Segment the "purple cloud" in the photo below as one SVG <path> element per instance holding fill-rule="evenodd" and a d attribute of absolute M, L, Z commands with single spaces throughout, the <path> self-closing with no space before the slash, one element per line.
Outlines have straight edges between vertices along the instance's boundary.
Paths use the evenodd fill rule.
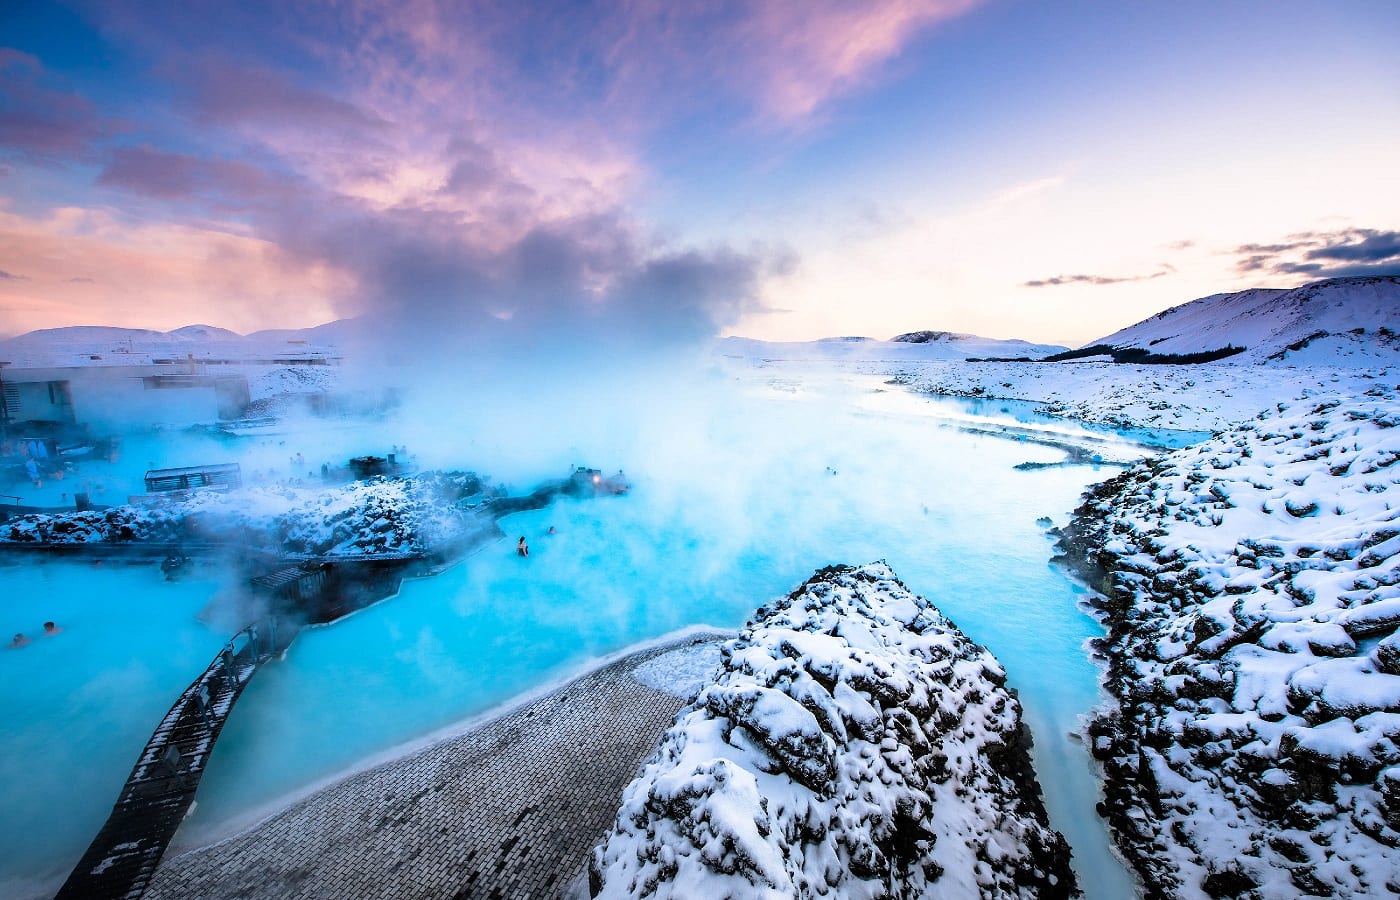
<path fill-rule="evenodd" d="M 170 201 L 191 201 L 197 198 L 218 199 L 221 205 L 240 208 L 278 197 L 296 188 L 289 179 L 244 161 L 202 158 L 188 154 L 169 152 L 143 146 L 114 148 L 107 156 L 107 162 L 96 181 L 100 186 L 119 189 L 152 198 Z"/>
<path fill-rule="evenodd" d="M 288 78 L 266 69 L 220 63 L 205 63 L 185 73 L 191 80 L 192 103 L 200 120 L 206 123 L 227 126 L 251 123 L 327 131 L 372 131 L 384 128 L 388 123 L 354 104 L 326 93 L 299 86 Z"/>
<path fill-rule="evenodd" d="M 1158 279 L 1174 273 L 1176 269 L 1172 265 L 1164 264 L 1162 268 L 1155 273 L 1130 276 L 1111 276 L 1083 274 L 1062 275 L 1024 282 L 1023 286 L 1035 288 L 1080 284 L 1099 286 Z"/>
<path fill-rule="evenodd" d="M 1283 275 L 1304 275 L 1315 278 L 1400 275 L 1400 231 L 1365 228 L 1352 228 L 1331 232 L 1308 232 L 1291 235 L 1285 241 L 1267 244 L 1251 243 L 1238 246 L 1232 252 L 1237 255 L 1236 270 L 1243 274 L 1260 272 Z"/>
<path fill-rule="evenodd" d="M 621 63 L 602 52 L 617 37 L 605 23 L 594 29 L 585 14 L 565 23 L 541 12 L 443 5 L 406 18 L 396 6 L 364 1 L 345 11 L 257 4 L 213 5 L 192 1 L 167 10 L 119 2 L 92 10 L 102 26 L 150 59 L 152 76 L 166 80 L 174 101 L 155 105 L 140 126 L 141 143 L 108 148 L 92 157 L 101 165 L 95 183 L 149 222 L 162 219 L 254 238 L 273 247 L 278 262 L 334 274 L 339 313 L 374 316 L 395 343 L 451 342 L 499 350 L 547 341 L 568 345 L 585 333 L 594 345 L 623 343 L 666 344 L 707 336 L 758 305 L 760 280 L 792 263 L 783 252 L 667 246 L 656 241 L 628 210 L 636 163 L 592 117 L 605 105 Z M 595 60 L 519 48 L 562 46 L 592 47 Z M 934 2 L 887 33 L 896 36 L 933 16 Z M 589 84 L 592 65 L 601 65 L 603 86 Z M 868 65 L 892 50 L 881 43 Z"/>
<path fill-rule="evenodd" d="M 84 97 L 52 87 L 42 64 L 35 56 L 7 48 L 0 48 L 0 150 L 6 149 L 32 159 L 46 160 L 82 157 L 87 154 L 94 142 L 110 132 L 110 125 L 97 114 L 95 106 Z"/>

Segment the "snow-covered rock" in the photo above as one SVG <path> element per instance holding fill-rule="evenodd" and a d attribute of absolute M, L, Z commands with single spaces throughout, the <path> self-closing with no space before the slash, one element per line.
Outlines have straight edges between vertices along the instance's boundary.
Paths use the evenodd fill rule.
<path fill-rule="evenodd" d="M 415 555 L 494 529 L 494 518 L 478 507 L 486 497 L 484 484 L 475 474 L 433 472 L 398 478 L 378 478 L 328 488 L 287 486 L 247 488 L 229 493 L 209 491 L 149 504 L 118 506 L 106 510 L 28 515 L 0 524 L 0 540 L 28 543 L 184 543 L 232 543 L 262 547 L 284 554 L 350 558 L 380 554 Z"/>
<path fill-rule="evenodd" d="M 627 788 L 614 827 L 594 854 L 590 872 L 592 893 L 599 897 L 864 898 L 1071 896 L 1076 890 L 1063 837 L 1049 829 L 1027 753 L 1028 738 L 1015 695 L 1004 686 L 1004 671 L 988 651 L 974 644 L 925 600 L 911 593 L 884 564 L 823 569 L 792 595 L 758 610 L 739 638 L 725 645 L 718 674 L 676 720 L 637 779 Z"/>
<path fill-rule="evenodd" d="M 1361 393 L 1277 405 L 1257 418 L 1188 450 L 1145 462 L 1091 491 L 1060 543 L 1101 585 L 1100 609 L 1110 630 L 1100 649 L 1109 664 L 1107 686 L 1118 700 L 1089 726 L 1093 750 L 1105 765 L 1107 811 L 1120 846 L 1143 875 L 1150 897 L 1375 896 L 1400 893 L 1400 569 L 1400 389 L 1393 381 Z"/>

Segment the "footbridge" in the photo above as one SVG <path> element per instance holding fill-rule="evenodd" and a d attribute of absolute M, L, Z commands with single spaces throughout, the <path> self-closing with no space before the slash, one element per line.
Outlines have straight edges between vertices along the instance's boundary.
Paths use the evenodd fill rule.
<path fill-rule="evenodd" d="M 262 664 L 285 647 L 294 635 L 295 629 L 268 618 L 238 632 L 172 706 L 143 750 L 108 819 L 56 896 L 57 900 L 140 897 L 151 880 L 168 845 L 190 807 L 214 744 L 244 687 Z"/>

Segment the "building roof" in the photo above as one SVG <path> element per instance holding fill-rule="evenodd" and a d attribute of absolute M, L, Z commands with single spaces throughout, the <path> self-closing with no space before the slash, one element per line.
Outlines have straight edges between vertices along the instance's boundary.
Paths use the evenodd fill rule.
<path fill-rule="evenodd" d="M 145 474 L 145 479 L 177 477 L 188 475 L 205 474 L 235 474 L 241 471 L 238 463 L 225 463 L 223 464 L 215 464 L 148 470 Z"/>

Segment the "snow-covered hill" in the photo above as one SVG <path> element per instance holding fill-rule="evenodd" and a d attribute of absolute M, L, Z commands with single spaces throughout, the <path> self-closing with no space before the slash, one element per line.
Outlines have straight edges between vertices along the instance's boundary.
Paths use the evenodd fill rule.
<path fill-rule="evenodd" d="M 227 329 L 206 325 L 189 325 L 166 332 L 143 329 L 97 326 L 75 326 L 37 330 L 0 342 L 0 356 L 15 368 L 86 367 L 148 365 L 158 360 L 183 360 L 192 357 L 197 361 L 251 362 L 339 356 L 337 346 L 344 330 L 340 321 L 313 328 L 260 332 L 245 337 Z"/>
<path fill-rule="evenodd" d="M 1256 289 L 1208 296 L 1173 308 L 1086 345 L 1141 349 L 1156 354 L 1190 354 L 1219 350 L 1230 346 L 1246 348 L 1244 354 L 1229 358 L 1235 362 L 1281 361 L 1294 365 L 1322 363 L 1340 365 L 1370 365 L 1382 359 L 1393 362 L 1400 353 L 1400 276 L 1329 279 L 1293 289 Z"/>
<path fill-rule="evenodd" d="M 1037 358 L 1066 350 L 1058 345 L 1036 344 L 1016 339 L 1002 340 L 949 332 L 921 331 L 900 335 L 886 342 L 866 337 L 843 337 L 804 342 L 771 342 L 739 337 L 729 337 L 718 341 L 716 353 L 725 357 L 760 360 L 892 361 L 961 360 L 986 357 Z"/>

